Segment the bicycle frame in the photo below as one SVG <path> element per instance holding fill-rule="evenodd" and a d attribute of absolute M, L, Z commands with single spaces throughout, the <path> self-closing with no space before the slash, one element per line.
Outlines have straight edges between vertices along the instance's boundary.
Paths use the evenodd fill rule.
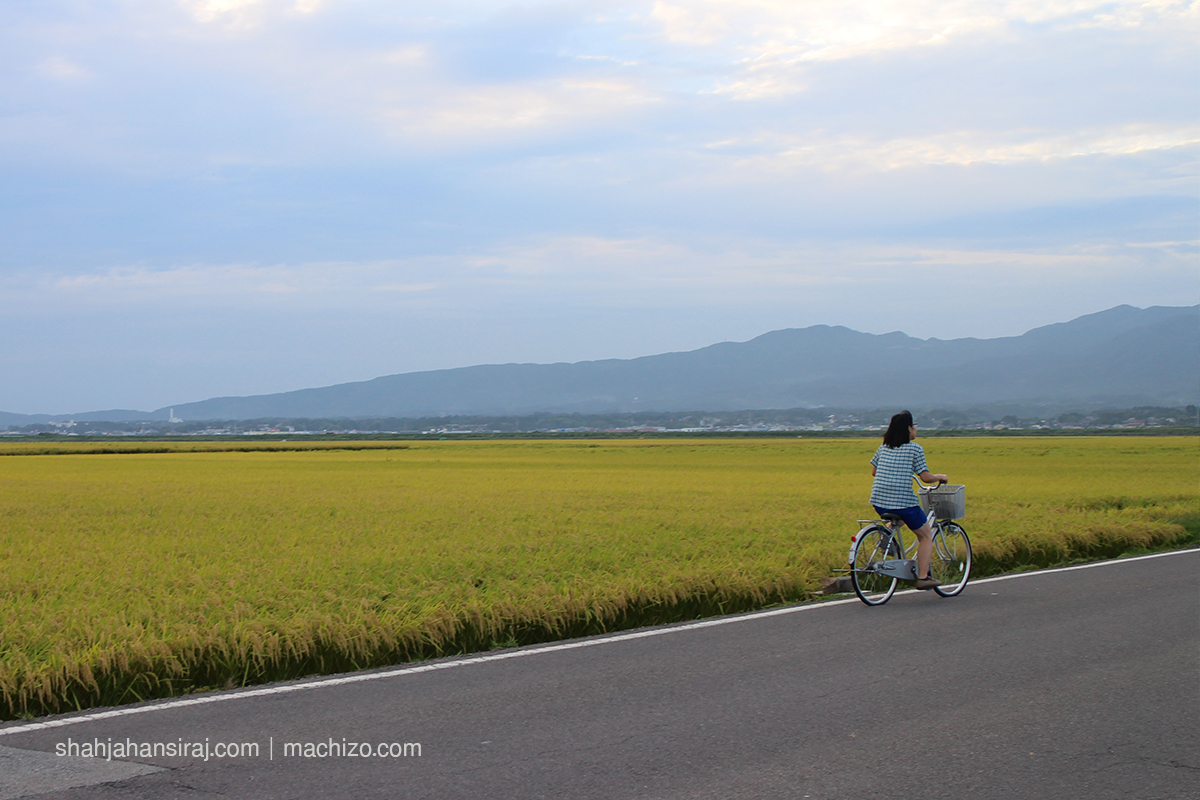
<path fill-rule="evenodd" d="M 900 551 L 906 558 L 901 559 L 886 559 L 872 563 L 872 571 L 886 576 L 908 581 L 915 581 L 917 577 L 917 564 L 915 556 L 918 541 L 915 536 L 911 544 L 906 544 L 902 533 L 904 526 L 903 522 L 880 520 L 858 520 L 861 527 L 859 532 L 852 540 L 850 559 L 853 563 L 854 552 L 858 545 L 858 536 L 868 530 L 877 526 L 885 528 L 889 533 L 888 539 L 881 540 L 880 549 L 886 553 L 892 541 L 896 542 Z M 941 527 L 937 520 L 929 520 L 935 532 Z"/>
<path fill-rule="evenodd" d="M 876 572 L 903 580 L 917 580 L 915 555 L 919 541 L 914 537 L 910 544 L 906 544 L 903 535 L 904 523 L 884 520 L 857 520 L 861 527 L 860 533 L 877 526 L 885 528 L 889 531 L 889 538 L 881 542 L 881 548 L 886 552 L 889 542 L 894 540 L 905 557 L 904 559 L 890 559 L 874 563 Z M 935 548 L 941 548 L 939 555 L 946 556 L 944 540 L 936 534 L 942 532 L 943 520 L 929 519 Z M 857 534 L 852 541 L 851 556 L 857 544 Z"/>

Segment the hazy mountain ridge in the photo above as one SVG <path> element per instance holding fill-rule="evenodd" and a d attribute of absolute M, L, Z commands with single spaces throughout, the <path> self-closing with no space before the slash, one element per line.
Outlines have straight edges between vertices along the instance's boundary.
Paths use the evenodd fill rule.
<path fill-rule="evenodd" d="M 1057 402 L 1092 407 L 1119 405 L 1178 405 L 1200 401 L 1200 307 L 1120 307 L 1032 330 L 1020 336 L 989 339 L 922 340 L 897 332 L 879 335 L 823 325 L 773 331 L 744 343 L 724 342 L 696 350 L 628 359 L 569 363 L 487 365 L 385 376 L 366 381 L 259 396 L 218 398 L 173 406 L 176 416 L 186 419 L 238 420 L 271 417 L 310 418 L 419 417 L 463 414 L 512 415 L 542 412 L 589 413 L 652 411 L 775 409 L 807 407 L 956 406 L 1001 402 Z M 53 417 L 0 414 L 0 425 L 59 420 L 166 418 L 168 407 L 152 412 L 113 411 Z"/>

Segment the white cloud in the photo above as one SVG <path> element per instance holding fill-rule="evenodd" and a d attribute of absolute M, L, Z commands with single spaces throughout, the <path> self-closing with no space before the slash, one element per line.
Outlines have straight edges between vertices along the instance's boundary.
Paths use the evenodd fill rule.
<path fill-rule="evenodd" d="M 781 241 L 713 236 L 680 238 L 653 236 L 630 238 L 549 235 L 521 241 L 499 242 L 483 250 L 463 254 L 454 260 L 468 269 L 448 273 L 455 291 L 470 291 L 472 287 L 506 287 L 535 295 L 564 290 L 575 297 L 596 296 L 606 303 L 619 296 L 637 297 L 641 292 L 657 298 L 672 294 L 681 303 L 712 300 L 720 296 L 749 298 L 782 297 L 792 293 L 892 282 L 887 269 L 901 265 L 964 280 L 985 282 L 998 273 L 1019 273 L 1024 284 L 1051 273 L 1081 278 L 1138 273 L 1148 255 L 1127 244 L 1077 245 L 1041 248 L 949 247 L 940 244 L 852 243 L 840 241 Z M 1152 246 L 1158 256 L 1179 267 L 1189 256 L 1176 242 Z"/>
<path fill-rule="evenodd" d="M 203 23 L 218 23 L 235 27 L 248 27 L 261 25 L 271 17 L 294 15 L 310 15 L 316 13 L 326 0 L 179 0 L 180 4 L 191 12 L 195 19 Z"/>
<path fill-rule="evenodd" d="M 592 294 L 607 301 L 632 293 L 673 294 L 683 302 L 725 294 L 750 296 L 837 286 L 868 280 L 880 267 L 899 264 L 968 269 L 988 267 L 1054 269 L 1093 269 L 1129 257 L 1106 251 L 1089 253 L 878 245 L 709 238 L 698 241 L 650 236 L 631 238 L 551 235 L 501 243 L 442 256 L 374 262 L 316 263 L 265 266 L 241 264 L 194 265 L 155 269 L 134 266 L 47 278 L 55 302 L 97 306 L 194 305 L 304 307 L 315 303 L 327 307 L 363 307 L 371 305 L 370 295 L 434 295 L 483 306 L 516 296 L 536 297 L 551 293 Z M 8 290 L 15 295 L 47 288 L 25 280 L 22 285 L 8 280 Z"/>
<path fill-rule="evenodd" d="M 402 96 L 388 99 L 376 113 L 390 135 L 408 144 L 443 147 L 448 143 L 496 143 L 495 137 L 518 133 L 543 134 L 547 132 L 580 127 L 591 121 L 611 124 L 612 120 L 639 106 L 656 102 L 655 94 L 629 81 L 598 79 L 563 78 L 555 80 L 513 83 L 481 87 L 441 86 L 433 92 L 427 83 L 418 94 L 405 96 L 402 90 L 395 93 Z"/>
<path fill-rule="evenodd" d="M 780 169 L 817 168 L 827 171 L 848 170 L 858 172 L 887 171 L 922 165 L 949 165 L 966 166 L 980 164 L 1003 165 L 1051 161 L 1091 156 L 1126 156 L 1200 146 L 1200 125 L 1174 126 L 1141 124 L 1116 126 L 1106 129 L 1067 132 L 1039 130 L 987 131 L 948 131 L 925 136 L 883 139 L 854 135 L 832 136 L 819 131 L 808 135 L 767 134 L 755 139 L 715 141 L 710 147 L 717 152 L 751 147 L 766 152 L 737 159 L 736 170 L 745 173 L 777 175 Z"/>
<path fill-rule="evenodd" d="M 187 266 L 164 269 L 153 269 L 142 267 L 117 267 L 102 272 L 60 276 L 53 281 L 54 288 L 66 294 L 82 297 L 99 298 L 123 297 L 140 301 L 148 298 L 164 300 L 181 296 L 202 296 L 258 293 L 273 294 L 298 292 L 301 285 L 307 285 L 310 291 L 318 289 L 312 282 L 314 275 L 311 269 L 300 275 L 294 270 L 281 267 L 260 267 L 234 264 L 215 266 Z"/>
<path fill-rule="evenodd" d="M 586 6 L 566 12 L 566 23 L 542 32 L 531 16 L 525 28 L 503 27 L 504 47 L 489 51 L 500 69 L 473 63 L 474 51 L 457 40 L 486 38 L 508 3 L 480 3 L 419 9 L 409 4 L 325 2 L 313 0 L 180 0 L 181 17 L 145 0 L 124 5 L 130 16 L 93 29 L 82 25 L 68 35 L 74 50 L 41 57 L 39 71 L 65 80 L 102 74 L 92 115 L 113 115 L 107 96 L 127 100 L 130 82 L 149 81 L 143 107 L 127 108 L 124 133 L 108 119 L 88 119 L 71 128 L 141 138 L 130 146 L 103 138 L 74 147 L 80 153 L 106 146 L 121 158 L 191 140 L 185 127 L 196 84 L 242 96 L 225 114 L 265 117 L 237 156 L 243 162 L 269 163 L 317 158 L 353 159 L 434 150 L 542 147 L 547 137 L 617 135 L 631 127 L 672 137 L 672 148 L 699 147 L 715 127 L 722 139 L 746 141 L 748 130 L 796 131 L 794 106 L 742 121 L 742 107 L 724 108 L 721 101 L 772 105 L 832 84 L 830 74 L 813 72 L 814 65 L 858 65 L 872 81 L 901 97 L 916 93 L 913 114 L 930 118 L 927 106 L 955 99 L 904 85 L 893 85 L 879 57 L 922 57 L 927 51 L 963 46 L 992 56 L 1025 39 L 1019 26 L 1036 25 L 1069 31 L 1104 24 L 1194 43 L 1198 2 L 1135 3 L 865 0 L 837 3 L 760 0 L 643 1 L 628 4 L 624 17 L 599 18 Z M 1006 90 L 1003 86 L 973 87 L 992 119 L 1015 113 L 1011 106 L 1045 98 L 1044 107 L 1061 89 L 1028 81 Z M 837 130 L 847 144 L 861 141 L 871 150 L 904 120 L 874 117 L 865 109 L 852 130 Z M 923 148 L 958 163 L 953 129 L 934 132 Z M 113 68 L 114 47 L 153 67 L 148 74 Z M 1000 124 L 995 148 L 1012 151 L 1011 125 Z M 87 66 L 97 52 L 110 64 L 106 72 Z M 823 118 L 799 126 L 800 131 L 827 128 Z M 1073 136 L 1084 121 L 1047 138 Z M 520 61 L 524 68 L 505 72 L 507 58 Z M 914 150 L 914 142 L 901 140 L 892 150 Z M 197 125 L 220 125 L 198 111 Z M 984 125 L 970 135 L 983 141 L 990 126 Z"/>
<path fill-rule="evenodd" d="M 382 285 L 373 287 L 373 291 L 388 292 L 417 293 L 433 291 L 441 287 L 436 283 L 415 283 L 411 284 L 400 284 Z"/>
<path fill-rule="evenodd" d="M 429 257 L 368 262 L 321 262 L 290 264 L 198 264 L 160 267 L 124 266 L 76 274 L 13 275 L 1 284 L 10 297 L 32 298 L 42 296 L 75 306 L 116 307 L 140 307 L 170 304 L 193 306 L 302 308 L 312 306 L 351 308 L 374 305 L 379 298 L 435 294 L 448 286 L 462 291 L 467 270 L 462 256 Z"/>
<path fill-rule="evenodd" d="M 203 264 L 156 268 L 140 266 L 122 266 L 94 272 L 48 276 L 43 284 L 64 301 L 100 304 L 134 305 L 178 302 L 182 299 L 194 300 L 201 304 L 217 301 L 232 305 L 328 302 L 345 302 L 377 288 L 395 291 L 428 291 L 435 284 L 376 284 L 392 275 L 395 264 L 391 262 L 339 262 L 290 265 L 220 264 Z"/>
<path fill-rule="evenodd" d="M 47 58 L 38 65 L 38 71 L 45 76 L 66 81 L 75 81 L 93 77 L 92 71 L 64 56 L 52 56 Z"/>
<path fill-rule="evenodd" d="M 727 14 L 715 9 L 695 10 L 695 4 L 688 7 L 666 3 L 659 0 L 654 3 L 650 13 L 651 18 L 661 24 L 664 37 L 670 42 L 694 45 L 712 45 L 733 31 Z"/>
<path fill-rule="evenodd" d="M 1010 44 L 1022 38 L 1014 26 L 1027 25 L 1050 26 L 1058 30 L 1109 28 L 1128 30 L 1151 28 L 1166 31 L 1195 28 L 1200 4 L 1186 0 L 1162 0 L 1158 2 L 1106 2 L 1102 0 L 1043 2 L 868 0 L 832 3 L 785 0 L 699 0 L 676 5 L 656 1 L 651 18 L 660 25 L 661 38 L 673 44 L 723 48 L 729 57 L 729 75 L 718 80 L 713 90 L 742 100 L 768 99 L 806 90 L 809 84 L 804 68 L 815 63 L 873 58 L 892 53 L 939 47 L 966 40 Z"/>

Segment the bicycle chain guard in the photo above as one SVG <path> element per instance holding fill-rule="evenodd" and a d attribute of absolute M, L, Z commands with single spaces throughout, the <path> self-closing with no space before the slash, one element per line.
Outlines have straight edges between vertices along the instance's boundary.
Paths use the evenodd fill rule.
<path fill-rule="evenodd" d="M 915 559 L 891 559 L 875 562 L 871 566 L 872 570 L 876 573 L 901 580 L 912 581 L 917 580 L 917 563 Z"/>

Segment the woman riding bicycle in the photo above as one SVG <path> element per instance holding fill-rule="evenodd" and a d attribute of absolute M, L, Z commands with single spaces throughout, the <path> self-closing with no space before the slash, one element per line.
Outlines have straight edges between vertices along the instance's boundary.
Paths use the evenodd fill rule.
<path fill-rule="evenodd" d="M 917 552 L 918 576 L 916 588 L 924 590 L 940 585 L 930 574 L 932 547 L 932 529 L 925 512 L 920 507 L 912 486 L 912 479 L 914 475 L 926 483 L 944 483 L 948 481 L 947 475 L 929 473 L 922 447 L 914 441 L 918 432 L 911 413 L 906 410 L 893 416 L 883 438 L 883 442 L 870 462 L 874 479 L 870 501 L 879 514 L 893 514 L 899 516 L 918 538 Z"/>

